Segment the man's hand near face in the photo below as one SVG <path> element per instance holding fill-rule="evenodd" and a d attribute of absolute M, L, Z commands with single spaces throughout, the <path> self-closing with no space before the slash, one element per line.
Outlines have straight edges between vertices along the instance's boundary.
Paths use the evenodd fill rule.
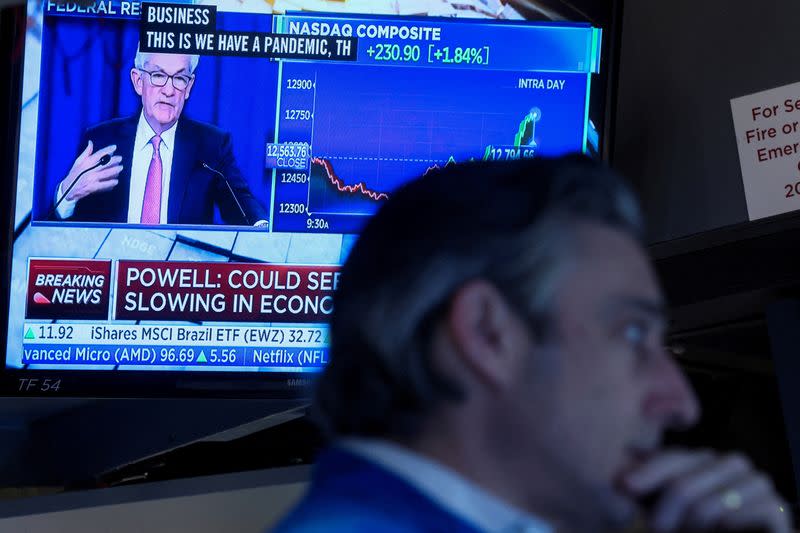
<path fill-rule="evenodd" d="M 117 177 L 123 169 L 120 156 L 112 156 L 109 162 L 85 173 L 67 196 L 66 200 L 74 202 L 94 193 L 113 189 L 118 183 Z M 57 201 L 64 194 L 80 175 L 84 171 L 96 165 L 104 155 L 112 155 L 116 149 L 116 145 L 111 145 L 94 152 L 93 142 L 89 141 L 85 149 L 76 159 L 66 178 L 61 183 L 58 190 Z"/>
<path fill-rule="evenodd" d="M 769 478 L 757 471 L 742 454 L 721 455 L 708 451 L 666 450 L 649 457 L 624 476 L 622 483 L 624 489 L 637 500 L 648 499 L 655 495 L 648 519 L 651 530 L 657 532 L 707 531 L 711 532 L 734 531 L 760 531 L 774 533 L 791 533 L 791 516 L 788 506 L 777 494 Z"/>

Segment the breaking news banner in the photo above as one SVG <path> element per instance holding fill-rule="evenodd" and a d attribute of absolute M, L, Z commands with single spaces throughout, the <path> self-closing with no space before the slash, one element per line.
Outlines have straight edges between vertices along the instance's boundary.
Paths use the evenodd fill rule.
<path fill-rule="evenodd" d="M 26 319 L 101 319 L 105 321 L 108 317 L 109 299 L 111 280 L 111 260 L 29 259 L 28 287 L 26 302 Z"/>
<path fill-rule="evenodd" d="M 121 320 L 178 320 L 201 321 L 317 323 L 326 322 L 333 309 L 333 293 L 339 282 L 338 266 L 301 266 L 237 263 L 148 262 L 119 260 L 116 293 L 115 318 Z"/>
<path fill-rule="evenodd" d="M 140 28 L 140 48 L 142 52 L 253 57 L 280 59 L 351 61 L 357 60 L 357 37 L 344 37 L 297 35 L 258 32 L 226 31 L 216 29 L 216 7 L 179 4 L 147 3 L 142 4 Z"/>

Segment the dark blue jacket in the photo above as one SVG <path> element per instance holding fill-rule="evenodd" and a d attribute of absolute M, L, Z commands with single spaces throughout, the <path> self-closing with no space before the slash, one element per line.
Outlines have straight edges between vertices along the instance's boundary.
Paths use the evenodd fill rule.
<path fill-rule="evenodd" d="M 341 449 L 330 449 L 322 453 L 316 465 L 310 489 L 301 501 L 281 523 L 274 529 L 272 533 L 336 533 L 340 532 L 371 533 L 480 533 L 475 528 L 439 506 L 406 482 L 382 467 Z"/>
<path fill-rule="evenodd" d="M 167 222 L 171 224 L 212 224 L 214 220 L 214 205 L 218 205 L 222 219 L 227 224 L 250 225 L 259 220 L 268 220 L 268 215 L 250 191 L 237 166 L 233 155 L 230 135 L 214 126 L 182 117 L 176 127 L 174 152 L 171 171 Z M 114 143 L 117 147 L 115 154 L 122 157 L 123 171 L 118 175 L 119 184 L 109 191 L 96 193 L 79 200 L 70 221 L 127 223 L 131 170 L 136 130 L 140 114 L 108 121 L 87 129 L 79 145 L 79 152 L 85 148 L 89 140 L 93 141 L 94 150 L 98 150 Z M 237 196 L 248 219 L 244 219 L 224 181 L 217 175 L 202 166 L 202 162 L 223 173 L 228 179 Z"/>

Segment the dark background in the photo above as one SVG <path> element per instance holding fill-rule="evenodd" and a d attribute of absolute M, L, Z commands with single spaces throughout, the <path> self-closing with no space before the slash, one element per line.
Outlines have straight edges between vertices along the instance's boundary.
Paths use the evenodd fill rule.
<path fill-rule="evenodd" d="M 747 213 L 729 99 L 800 81 L 800 48 L 796 40 L 800 3 L 786 0 L 766 0 L 755 3 L 738 0 L 720 0 L 656 2 L 625 1 L 613 157 L 614 165 L 638 184 L 648 218 L 650 242 L 657 243 L 747 221 Z"/>

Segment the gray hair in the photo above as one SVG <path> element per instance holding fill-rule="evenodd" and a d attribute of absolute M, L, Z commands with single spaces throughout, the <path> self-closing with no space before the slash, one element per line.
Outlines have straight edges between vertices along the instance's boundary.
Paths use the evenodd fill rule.
<path fill-rule="evenodd" d="M 495 285 L 515 310 L 531 324 L 534 335 L 547 335 L 553 297 L 578 252 L 578 228 L 585 222 L 611 226 L 641 241 L 643 232 L 640 209 L 632 192 L 616 174 L 588 158 L 572 156 L 558 159 L 538 159 L 508 163 L 479 163 L 453 166 L 410 183 L 393 193 L 379 212 L 368 223 L 343 267 L 331 323 L 331 362 L 318 382 L 314 411 L 323 428 L 331 433 L 380 436 L 413 436 L 426 413 L 439 402 L 463 398 L 461 387 L 432 368 L 430 350 L 433 328 L 445 316 L 452 294 L 470 279 L 484 279 Z"/>
<path fill-rule="evenodd" d="M 137 51 L 134 60 L 134 66 L 138 69 L 144 69 L 146 64 L 150 57 L 154 53 L 148 52 L 142 52 L 137 45 Z M 199 62 L 199 55 L 186 55 L 189 59 L 189 68 L 190 74 L 194 74 Z"/>

